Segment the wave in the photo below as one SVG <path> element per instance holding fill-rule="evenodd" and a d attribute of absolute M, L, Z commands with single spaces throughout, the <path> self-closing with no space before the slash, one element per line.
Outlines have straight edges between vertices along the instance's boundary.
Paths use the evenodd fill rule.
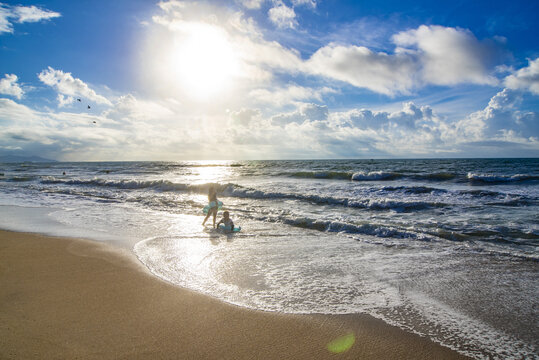
<path fill-rule="evenodd" d="M 352 224 L 339 221 L 324 220 L 320 220 L 303 217 L 294 218 L 284 217 L 278 217 L 275 219 L 270 219 L 274 222 L 277 221 L 291 226 L 315 230 L 339 233 L 368 235 L 383 238 L 412 239 L 414 240 L 429 241 L 435 240 L 435 238 L 426 234 L 375 224 L 370 223 L 360 224 Z"/>
<path fill-rule="evenodd" d="M 3 180 L 10 182 L 28 182 L 36 180 L 37 177 L 35 176 L 13 176 L 5 179 Z"/>
<path fill-rule="evenodd" d="M 184 191 L 202 193 L 207 193 L 211 186 L 215 187 L 217 192 L 223 192 L 224 190 L 229 184 L 206 183 L 200 184 L 189 184 L 176 183 L 166 180 L 129 180 L 125 179 L 119 180 L 115 180 L 96 178 L 88 180 L 76 179 L 63 179 L 52 177 L 46 177 L 41 180 L 41 184 L 56 184 L 82 186 L 93 186 L 132 190 L 141 189 L 151 189 L 161 191 Z"/>
<path fill-rule="evenodd" d="M 176 183 L 166 180 L 136 180 L 122 179 L 116 180 L 99 178 L 87 179 L 71 179 L 52 177 L 45 177 L 41 179 L 41 184 L 58 184 L 70 186 L 86 186 L 133 190 L 149 189 L 160 192 L 187 192 L 201 194 L 207 194 L 210 187 L 214 187 L 218 193 L 228 197 L 255 199 L 286 199 L 297 200 L 322 205 L 331 205 L 362 209 L 385 211 L 393 211 L 401 213 L 411 212 L 434 208 L 439 208 L 449 206 L 449 204 L 429 197 L 425 198 L 410 197 L 410 199 L 383 199 L 384 193 L 401 193 L 407 195 L 435 195 L 448 193 L 449 190 L 426 186 L 387 186 L 380 188 L 369 189 L 374 194 L 383 195 L 372 197 L 367 194 L 362 197 L 346 198 L 309 193 L 277 192 L 267 191 L 244 187 L 233 183 L 208 183 L 194 184 Z M 456 196 L 463 195 L 484 199 L 483 204 L 490 205 L 516 207 L 536 204 L 537 199 L 517 194 L 510 194 L 487 190 L 460 190 L 455 192 Z M 17 181 L 30 181 L 36 179 L 32 177 L 17 177 Z"/>
<path fill-rule="evenodd" d="M 509 183 L 539 180 L 539 176 L 535 175 L 527 174 L 503 175 L 485 174 L 477 174 L 469 172 L 467 175 L 467 179 L 472 182 L 483 183 L 490 183 L 488 184 L 497 183 Z"/>
<path fill-rule="evenodd" d="M 210 163 L 205 164 L 195 163 L 167 163 L 165 164 L 160 164 L 160 167 L 167 168 L 165 169 L 182 168 L 196 168 L 217 167 L 242 167 L 246 165 L 239 163 L 227 163 L 223 164 L 215 163 L 214 164 Z"/>
<path fill-rule="evenodd" d="M 483 228 L 452 230 L 448 229 L 438 228 L 434 231 L 425 230 L 427 234 L 444 239 L 459 242 L 466 243 L 472 246 L 479 246 L 479 244 L 484 244 L 507 245 L 513 246 L 513 250 L 518 249 L 525 252 L 527 247 L 530 252 L 534 253 L 539 245 L 539 235 L 535 230 L 530 230 L 506 227 L 496 227 L 488 229 Z M 536 254 L 534 254 L 533 259 L 539 259 Z"/>
<path fill-rule="evenodd" d="M 302 172 L 286 173 L 284 174 L 292 177 L 303 178 L 328 179 L 337 179 L 352 180 L 353 173 L 348 172 L 326 171 L 300 171 Z"/>
<path fill-rule="evenodd" d="M 73 189 L 47 189 L 41 190 L 45 193 L 50 194 L 54 194 L 67 195 L 75 197 L 97 199 L 96 201 L 100 202 L 111 203 L 119 203 L 122 201 L 109 194 L 98 193 L 90 191 L 85 191 Z"/>
<path fill-rule="evenodd" d="M 529 200 L 525 198 L 514 198 L 512 199 L 503 200 L 497 201 L 493 201 L 485 203 L 485 205 L 492 206 L 500 206 L 515 207 L 519 207 L 535 205 L 536 203 L 535 201 Z"/>
<path fill-rule="evenodd" d="M 510 193 L 499 192 L 495 191 L 481 189 L 479 190 L 464 190 L 456 191 L 457 195 L 471 196 L 471 197 L 485 200 L 484 205 L 491 205 L 515 207 L 535 205 L 539 199 L 534 196 Z"/>
<path fill-rule="evenodd" d="M 506 194 L 500 192 L 488 190 L 480 189 L 476 190 L 462 190 L 458 191 L 458 194 L 466 195 L 470 195 L 474 197 L 480 197 L 478 198 L 487 197 L 498 197 Z"/>
<path fill-rule="evenodd" d="M 259 199 L 290 199 L 304 201 L 319 204 L 337 205 L 354 208 L 360 208 L 372 210 L 392 210 L 398 212 L 410 212 L 435 207 L 443 207 L 448 205 L 439 202 L 419 201 L 405 201 L 382 199 L 374 199 L 370 198 L 358 199 L 341 198 L 311 194 L 297 194 L 291 193 L 269 192 L 247 188 L 235 185 L 230 185 L 225 188 L 224 195 L 233 197 Z"/>
<path fill-rule="evenodd" d="M 407 171 L 381 171 L 359 171 L 355 172 L 337 171 L 306 171 L 277 173 L 276 176 L 288 176 L 297 178 L 318 179 L 327 179 L 360 181 L 392 181 L 402 179 L 408 179 L 417 181 L 442 182 L 454 181 L 459 182 L 485 183 L 489 184 L 498 183 L 509 183 L 539 180 L 539 176 L 530 174 L 501 175 L 487 174 L 481 174 L 469 172 L 467 175 L 450 172 L 414 173 Z"/>
<path fill-rule="evenodd" d="M 191 184 L 174 183 L 167 180 L 113 180 L 97 178 L 88 180 L 74 179 L 64 179 L 48 177 L 41 180 L 41 184 L 56 184 L 82 186 L 92 186 L 113 188 L 131 190 L 146 189 L 150 189 L 158 191 L 176 191 L 206 194 L 212 185 L 218 193 L 228 197 L 246 198 L 255 199 L 287 199 L 298 200 L 318 204 L 323 204 L 365 209 L 374 210 L 389 210 L 399 212 L 411 212 L 436 207 L 445 207 L 447 204 L 429 201 L 418 201 L 414 200 L 406 201 L 383 199 L 364 198 L 360 199 L 343 198 L 310 194 L 305 194 L 274 192 L 270 192 L 243 187 L 239 185 L 230 183 L 224 184 L 213 183 Z M 417 191 L 424 191 L 420 189 Z"/>
<path fill-rule="evenodd" d="M 146 180 L 111 180 L 98 178 L 94 178 L 89 180 L 75 179 L 63 179 L 52 177 L 44 177 L 41 181 L 42 184 L 52 184 L 75 185 L 88 186 L 109 187 L 125 189 L 139 189 L 166 186 L 174 184 L 165 180 L 156 180 L 152 181 Z"/>
<path fill-rule="evenodd" d="M 406 178 L 417 180 L 430 181 L 447 181 L 455 179 L 458 175 L 453 173 L 441 172 L 422 174 L 409 174 L 405 172 L 397 171 L 372 171 L 368 172 L 364 171 L 355 172 L 337 171 L 299 171 L 301 172 L 285 173 L 278 174 L 301 178 L 328 179 L 337 179 L 359 181 L 388 181 Z"/>
<path fill-rule="evenodd" d="M 443 193 L 447 193 L 447 190 L 443 189 L 429 187 L 423 186 L 396 186 L 398 187 L 390 186 L 385 186 L 380 189 L 381 191 L 386 192 L 401 192 L 407 194 L 420 194 Z"/>
<path fill-rule="evenodd" d="M 405 176 L 401 173 L 392 172 L 376 171 L 372 172 L 357 172 L 352 175 L 351 179 L 355 181 L 369 181 L 390 180 L 394 180 Z"/>
<path fill-rule="evenodd" d="M 332 171 L 301 171 L 292 173 L 288 172 L 279 174 L 298 178 L 327 179 L 336 179 L 360 181 L 394 180 L 399 178 L 404 177 L 404 174 L 393 172 L 376 171 L 370 172 L 354 172 Z"/>
<path fill-rule="evenodd" d="M 533 232 L 527 232 L 516 229 L 498 229 L 494 231 L 479 230 L 467 233 L 463 233 L 441 229 L 424 232 L 405 229 L 373 223 L 353 224 L 340 221 L 320 220 L 303 217 L 292 217 L 279 216 L 260 220 L 279 222 L 296 227 L 352 235 L 366 235 L 388 240 L 376 242 L 366 239 L 359 240 L 390 247 L 399 246 L 408 246 L 412 243 L 395 242 L 390 240 L 409 240 L 425 242 L 431 242 L 448 241 L 468 244 L 462 248 L 467 252 L 471 250 L 477 252 L 492 255 L 513 257 L 528 260 L 539 261 L 539 258 L 535 252 L 539 236 Z M 511 247 L 491 246 L 488 244 L 503 245 L 507 244 Z M 508 239 L 507 234 L 514 237 Z"/>
<path fill-rule="evenodd" d="M 420 180 L 424 180 L 443 181 L 447 181 L 455 179 L 458 175 L 454 173 L 442 172 L 437 172 L 435 173 L 428 174 L 414 175 L 413 178 L 416 178 Z"/>
<path fill-rule="evenodd" d="M 177 163 L 154 162 L 142 163 L 129 163 L 116 164 L 112 163 L 103 163 L 103 168 L 97 170 L 96 174 L 112 174 L 116 173 L 121 174 L 129 174 L 135 176 L 145 174 L 151 174 L 160 175 L 167 172 L 172 171 L 193 168 L 231 167 L 234 168 L 244 167 L 245 165 L 241 163 L 221 164 Z"/>
<path fill-rule="evenodd" d="M 441 172 L 418 174 L 411 174 L 404 172 L 394 172 L 376 171 L 371 172 L 358 172 L 353 174 L 352 180 L 359 181 L 387 181 L 401 179 L 409 179 L 423 181 L 437 181 L 441 182 L 446 181 L 450 181 L 455 179 L 459 176 L 454 173 L 445 172 Z"/>

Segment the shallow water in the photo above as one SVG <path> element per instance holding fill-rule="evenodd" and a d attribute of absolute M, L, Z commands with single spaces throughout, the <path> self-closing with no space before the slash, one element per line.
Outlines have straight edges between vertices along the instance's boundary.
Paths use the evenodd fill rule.
<path fill-rule="evenodd" d="M 241 306 L 294 313 L 369 313 L 390 323 L 430 337 L 436 341 L 475 357 L 510 358 L 539 357 L 538 303 L 539 283 L 539 159 L 493 159 L 489 160 L 406 160 L 195 162 L 0 164 L 0 204 L 4 212 L 2 227 L 23 230 L 30 225 L 16 222 L 21 216 L 8 209 L 47 209 L 48 232 L 52 234 L 63 229 L 61 234 L 113 240 L 133 249 L 140 260 L 156 275 L 176 284 L 197 290 Z M 243 231 L 228 236 L 203 227 L 201 209 L 206 203 L 208 186 L 216 186 L 219 198 Z"/>

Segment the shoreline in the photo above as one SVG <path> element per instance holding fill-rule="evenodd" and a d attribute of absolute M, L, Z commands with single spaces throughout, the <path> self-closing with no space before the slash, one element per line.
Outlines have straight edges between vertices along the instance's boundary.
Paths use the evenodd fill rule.
<path fill-rule="evenodd" d="M 86 358 L 93 359 L 131 358 L 241 359 L 245 358 L 262 359 L 325 359 L 329 358 L 362 359 L 396 358 L 403 359 L 468 359 L 462 355 L 421 336 L 407 332 L 368 315 L 359 314 L 343 315 L 298 315 L 266 312 L 239 307 L 199 293 L 172 285 L 155 276 L 128 250 L 116 248 L 109 244 L 86 240 L 0 230 L 0 358 Z M 336 339 L 345 337 L 349 340 L 352 334 L 355 341 L 347 351 L 337 354 L 331 353 L 327 347 Z"/>

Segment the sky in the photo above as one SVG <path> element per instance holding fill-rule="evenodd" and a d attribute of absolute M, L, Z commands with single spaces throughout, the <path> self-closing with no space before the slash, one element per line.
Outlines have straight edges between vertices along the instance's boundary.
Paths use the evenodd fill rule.
<path fill-rule="evenodd" d="M 0 2 L 0 155 L 38 156 L 63 161 L 80 161 L 257 159 L 539 157 L 539 1 L 398 1 L 280 0 L 160 1 L 138 0 L 92 1 L 49 0 L 45 1 Z"/>

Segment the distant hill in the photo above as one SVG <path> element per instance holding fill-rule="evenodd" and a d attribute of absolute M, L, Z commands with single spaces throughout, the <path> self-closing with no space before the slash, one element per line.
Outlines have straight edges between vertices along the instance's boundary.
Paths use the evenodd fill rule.
<path fill-rule="evenodd" d="M 0 155 L 0 162 L 6 163 L 17 162 L 56 162 L 56 160 L 53 160 L 44 158 L 37 156 L 30 156 L 10 155 Z"/>

